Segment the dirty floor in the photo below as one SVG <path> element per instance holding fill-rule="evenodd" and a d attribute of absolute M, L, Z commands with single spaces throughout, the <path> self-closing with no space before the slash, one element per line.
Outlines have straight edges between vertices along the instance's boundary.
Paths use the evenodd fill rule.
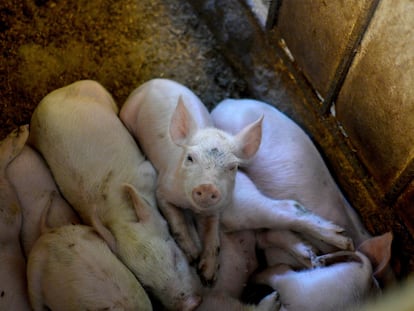
<path fill-rule="evenodd" d="M 220 53 L 218 45 L 205 25 L 196 16 L 188 2 L 184 0 L 81 0 L 77 1 L 27 0 L 1 0 L 0 8 L 0 139 L 17 126 L 28 123 L 35 107 L 48 92 L 81 79 L 93 79 L 98 81 L 110 91 L 120 106 L 132 90 L 140 84 L 150 79 L 160 77 L 173 79 L 190 87 L 204 102 L 210 108 L 216 102 L 227 97 L 241 97 L 246 95 L 246 86 L 225 62 Z"/>

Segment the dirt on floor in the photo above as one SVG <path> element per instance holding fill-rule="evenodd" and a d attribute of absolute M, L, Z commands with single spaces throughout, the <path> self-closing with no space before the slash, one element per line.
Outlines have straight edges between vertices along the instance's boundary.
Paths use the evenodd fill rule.
<path fill-rule="evenodd" d="M 130 92 L 140 84 L 150 79 L 160 77 L 173 79 L 184 84 L 194 91 L 204 102 L 210 108 L 221 99 L 228 97 L 244 97 L 247 91 L 246 85 L 225 62 L 212 35 L 204 24 L 197 17 L 188 3 L 183 0 L 83 0 L 76 1 L 45 0 L 1 0 L 0 8 L 0 140 L 16 127 L 30 122 L 31 114 L 41 99 L 50 91 L 81 79 L 92 79 L 100 81 L 112 94 L 120 107 Z"/>

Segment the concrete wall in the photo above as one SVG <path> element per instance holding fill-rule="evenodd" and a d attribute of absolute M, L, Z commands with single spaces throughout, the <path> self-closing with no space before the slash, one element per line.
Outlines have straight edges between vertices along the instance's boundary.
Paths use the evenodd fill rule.
<path fill-rule="evenodd" d="M 400 196 L 408 196 L 404 191 L 412 191 L 407 186 L 413 178 L 414 164 L 414 2 L 406 0 L 355 1 L 329 0 L 302 0 L 300 1 L 278 1 L 278 11 L 275 26 L 286 43 L 297 64 L 310 84 L 322 97 L 324 111 L 328 111 L 331 106 L 335 104 L 337 120 L 348 136 L 353 150 L 369 173 L 370 180 L 383 201 L 391 204 L 397 201 Z M 414 213 L 414 202 L 407 202 L 406 210 L 399 210 L 403 215 Z M 404 216 L 407 225 L 414 231 L 414 223 Z"/>
<path fill-rule="evenodd" d="M 258 20 L 251 8 L 257 2 L 249 0 L 191 0 L 190 2 L 215 35 L 227 59 L 245 80 L 249 88 L 249 96 L 269 102 L 284 112 L 306 130 L 319 148 L 339 185 L 361 217 L 368 230 L 375 235 L 391 230 L 394 234 L 393 250 L 395 271 L 402 276 L 414 271 L 414 143 L 414 21 L 413 0 L 302 0 L 298 1 L 284 0 L 271 0 L 266 24 Z M 294 59 L 285 55 L 286 45 Z"/>

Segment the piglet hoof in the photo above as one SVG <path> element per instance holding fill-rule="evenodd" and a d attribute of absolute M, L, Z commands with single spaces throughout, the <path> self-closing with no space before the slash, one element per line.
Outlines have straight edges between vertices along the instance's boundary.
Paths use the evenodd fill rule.
<path fill-rule="evenodd" d="M 316 253 L 311 250 L 309 250 L 308 256 L 307 258 L 309 262 L 309 265 L 307 265 L 304 267 L 310 268 L 314 268 L 319 266 L 317 261 L 317 257 Z"/>
<path fill-rule="evenodd" d="M 315 261 L 317 257 L 315 248 L 307 243 L 303 242 L 301 243 L 297 243 L 291 246 L 293 247 L 289 250 L 290 254 L 294 256 L 303 266 L 307 268 L 311 268 L 314 267 Z"/>
<path fill-rule="evenodd" d="M 329 223 L 329 227 L 324 230 L 323 229 L 319 230 L 318 235 L 320 235 L 320 239 L 325 242 L 332 245 L 337 247 L 342 250 L 346 250 L 353 251 L 354 249 L 354 245 L 352 239 L 345 235 L 345 231 L 343 228 L 332 223 Z"/>
<path fill-rule="evenodd" d="M 274 292 L 268 295 L 261 300 L 256 309 L 258 311 L 276 311 L 280 310 L 281 307 L 280 296 L 278 292 L 274 291 Z"/>
<path fill-rule="evenodd" d="M 185 239 L 181 238 L 181 235 L 175 234 L 174 237 L 190 264 L 197 262 L 200 256 L 201 251 L 199 247 L 194 243 L 192 239 Z"/>
<path fill-rule="evenodd" d="M 322 255 L 316 258 L 316 260 L 319 264 L 319 266 L 329 266 L 337 263 L 350 262 L 355 262 L 362 263 L 362 261 L 358 254 L 352 251 L 338 251 L 338 252 Z"/>
<path fill-rule="evenodd" d="M 207 257 L 202 257 L 199 263 L 198 268 L 198 272 L 200 276 L 201 282 L 202 282 L 204 286 L 206 286 L 210 287 L 215 283 L 218 269 L 219 269 L 219 264 L 216 256 L 211 256 Z"/>
<path fill-rule="evenodd" d="M 190 264 L 194 263 L 198 261 L 200 257 L 200 252 L 197 247 L 193 247 L 195 248 L 190 248 L 186 250 L 184 250 L 184 252 Z"/>
<path fill-rule="evenodd" d="M 342 239 L 341 243 L 339 243 L 338 247 L 343 250 L 353 251 L 355 250 L 353 240 L 350 238 L 346 236 L 342 236 L 343 239 Z"/>

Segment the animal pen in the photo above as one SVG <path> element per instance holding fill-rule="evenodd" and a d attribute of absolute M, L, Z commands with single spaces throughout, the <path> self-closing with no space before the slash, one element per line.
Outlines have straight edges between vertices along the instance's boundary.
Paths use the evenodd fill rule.
<path fill-rule="evenodd" d="M 48 0 L 2 0 L 0 4 L 0 140 L 18 126 L 29 123 L 33 111 L 41 99 L 52 90 L 82 79 L 95 79 L 106 87 L 120 106 L 135 87 L 152 78 L 169 78 L 184 84 L 196 93 L 210 110 L 224 98 L 254 98 L 272 104 L 299 124 L 309 135 L 320 151 L 337 183 L 372 235 L 393 231 L 391 265 L 397 277 L 403 279 L 414 272 L 414 2 L 406 0 L 332 0 L 274 1 L 256 0 L 103 0 L 56 1 Z"/>

